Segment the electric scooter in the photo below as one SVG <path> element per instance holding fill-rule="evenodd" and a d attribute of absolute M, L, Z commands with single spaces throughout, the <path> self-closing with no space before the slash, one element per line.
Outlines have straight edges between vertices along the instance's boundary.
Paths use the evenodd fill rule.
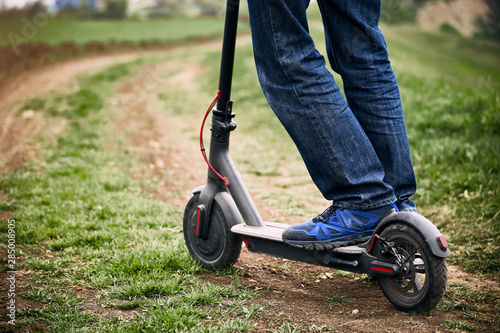
<path fill-rule="evenodd" d="M 195 189 L 185 209 L 183 223 L 184 238 L 189 252 L 201 266 L 211 269 L 226 267 L 236 262 L 244 242 L 249 251 L 340 270 L 367 274 L 377 280 L 387 299 L 397 308 L 403 311 L 430 311 L 439 303 L 445 291 L 447 278 L 446 258 L 450 253 L 445 239 L 435 226 L 423 216 L 408 212 L 395 212 L 382 219 L 369 239 L 356 244 L 306 248 L 293 247 L 282 242 L 282 234 L 289 225 L 263 221 L 229 154 L 229 138 L 236 125 L 233 121 L 232 103 L 230 99 L 239 9 L 239 0 L 227 0 L 218 94 L 205 114 L 200 133 L 200 149 L 209 167 L 206 184 Z M 210 111 L 212 111 L 211 135 L 209 157 L 206 156 L 202 136 L 203 128 Z"/>

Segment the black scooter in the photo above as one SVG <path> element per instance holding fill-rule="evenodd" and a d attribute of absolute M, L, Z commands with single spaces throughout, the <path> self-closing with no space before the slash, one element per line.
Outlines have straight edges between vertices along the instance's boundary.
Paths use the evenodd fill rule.
<path fill-rule="evenodd" d="M 446 288 L 447 272 L 445 258 L 450 255 L 446 240 L 430 221 L 416 213 L 400 212 L 389 215 L 379 224 L 369 240 L 359 244 L 310 250 L 287 245 L 282 240 L 282 233 L 289 225 L 263 221 L 229 155 L 229 133 L 236 128 L 230 97 L 239 9 L 239 0 L 227 0 L 218 94 L 208 109 L 202 124 L 202 130 L 208 114 L 212 111 L 212 124 L 209 157 L 206 157 L 202 137 L 200 132 L 200 145 L 203 155 L 209 166 L 207 183 L 193 190 L 193 195 L 185 209 L 183 228 L 186 245 L 196 261 L 206 268 L 216 269 L 235 263 L 239 257 L 243 242 L 249 251 L 356 273 L 365 273 L 378 280 L 380 286 L 387 299 L 397 308 L 403 311 L 430 311 L 440 302 Z"/>

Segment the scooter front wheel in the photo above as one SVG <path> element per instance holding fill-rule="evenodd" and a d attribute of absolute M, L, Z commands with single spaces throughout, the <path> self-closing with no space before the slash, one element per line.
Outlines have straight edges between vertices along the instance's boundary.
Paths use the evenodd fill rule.
<path fill-rule="evenodd" d="M 445 259 L 435 256 L 432 252 L 428 244 L 416 229 L 403 223 L 395 223 L 387 227 L 379 236 L 392 244 L 395 252 L 396 260 L 400 266 L 403 274 L 398 278 L 381 277 L 378 281 L 383 293 L 394 306 L 403 311 L 430 311 L 439 303 L 445 291 L 447 278 L 447 271 Z M 381 257 L 382 245 L 380 241 L 375 248 L 376 255 Z"/>
<path fill-rule="evenodd" d="M 213 269 L 222 268 L 235 263 L 240 255 L 242 244 L 242 238 L 232 233 L 230 229 L 232 224 L 225 215 L 223 207 L 220 206 L 225 203 L 214 200 L 210 211 L 208 234 L 205 240 L 201 238 L 196 234 L 198 207 L 200 195 L 199 193 L 195 193 L 189 201 L 185 209 L 183 223 L 183 229 L 185 241 L 188 249 L 193 258 L 202 266 L 206 268 Z"/>

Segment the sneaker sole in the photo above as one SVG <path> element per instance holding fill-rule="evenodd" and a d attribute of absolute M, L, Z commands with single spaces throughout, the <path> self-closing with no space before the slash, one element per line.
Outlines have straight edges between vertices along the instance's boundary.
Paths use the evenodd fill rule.
<path fill-rule="evenodd" d="M 319 241 L 315 242 L 307 241 L 291 241 L 283 239 L 284 243 L 294 247 L 313 251 L 316 250 L 332 250 L 336 248 L 341 247 L 349 246 L 358 244 L 368 241 L 372 236 L 372 232 L 368 235 L 361 235 L 363 236 L 355 235 L 358 237 L 354 239 L 339 239 L 327 241 Z"/>

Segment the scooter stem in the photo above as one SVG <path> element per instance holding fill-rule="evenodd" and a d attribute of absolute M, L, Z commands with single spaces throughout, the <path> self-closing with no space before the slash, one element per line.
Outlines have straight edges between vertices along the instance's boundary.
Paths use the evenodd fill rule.
<path fill-rule="evenodd" d="M 265 225 L 258 212 L 229 154 L 229 142 L 230 132 L 236 128 L 236 124 L 231 119 L 235 116 L 232 112 L 232 102 L 230 98 L 233 71 L 239 8 L 239 0 L 228 0 L 227 2 L 222 51 L 219 84 L 220 97 L 215 108 L 212 113 L 212 130 L 210 143 L 209 162 L 216 171 L 229 180 L 228 188 L 221 179 L 209 168 L 207 182 L 200 194 L 199 218 L 205 220 L 202 224 L 207 231 L 210 213 L 213 200 L 219 192 L 229 192 L 235 203 L 238 210 L 246 224 L 259 227 Z M 206 238 L 207 234 L 203 232 L 200 238 Z"/>
<path fill-rule="evenodd" d="M 226 111 L 226 106 L 230 99 L 233 71 L 236 40 L 238 20 L 240 0 L 227 0 L 224 29 L 221 62 L 219 80 L 219 90 L 221 94 L 217 104 L 217 110 Z"/>

